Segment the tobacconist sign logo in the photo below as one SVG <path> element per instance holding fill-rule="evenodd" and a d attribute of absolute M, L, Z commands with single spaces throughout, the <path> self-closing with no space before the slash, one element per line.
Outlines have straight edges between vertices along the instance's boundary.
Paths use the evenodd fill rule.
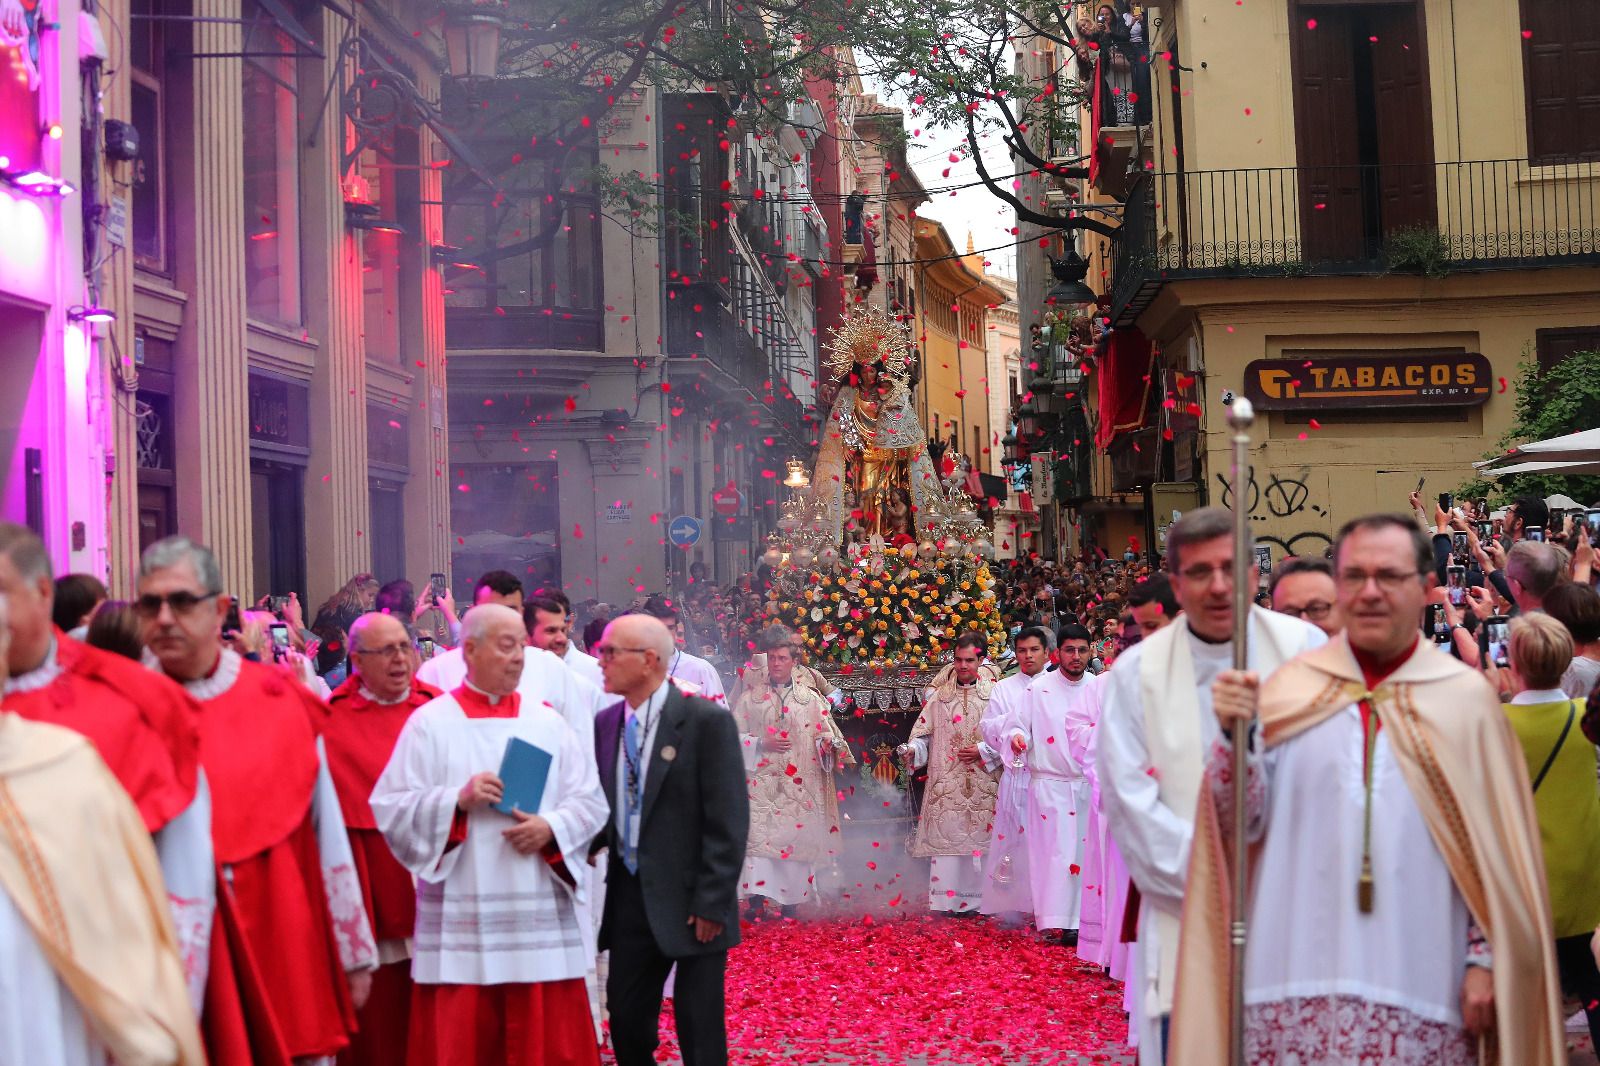
<path fill-rule="evenodd" d="M 1479 353 L 1415 351 L 1358 353 L 1351 352 L 1315 353 L 1251 362 L 1246 369 L 1244 393 L 1260 410 L 1293 410 L 1392 407 L 1472 406 L 1484 404 L 1491 394 L 1492 372 L 1489 361 Z"/>

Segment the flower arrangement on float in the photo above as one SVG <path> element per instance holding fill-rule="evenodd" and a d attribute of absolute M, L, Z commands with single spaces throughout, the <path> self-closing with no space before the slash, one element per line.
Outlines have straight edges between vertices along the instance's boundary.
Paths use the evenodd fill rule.
<path fill-rule="evenodd" d="M 774 569 L 774 581 L 767 598 L 767 618 L 802 634 L 811 662 L 826 673 L 930 672 L 948 663 L 955 639 L 966 630 L 984 634 L 992 658 L 1004 654 L 1006 635 L 989 564 L 994 551 L 988 533 L 960 492 L 960 474 L 946 480 L 928 536 L 919 543 L 904 534 L 887 543 L 880 536 L 848 542 L 842 549 L 832 542 L 811 499 L 802 495 L 786 503 L 763 560 Z"/>

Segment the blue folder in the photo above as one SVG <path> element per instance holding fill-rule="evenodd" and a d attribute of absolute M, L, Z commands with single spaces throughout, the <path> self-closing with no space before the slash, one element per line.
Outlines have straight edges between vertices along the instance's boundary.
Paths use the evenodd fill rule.
<path fill-rule="evenodd" d="M 515 808 L 527 814 L 538 814 L 553 758 L 550 753 L 517 737 L 512 737 L 508 741 L 498 774 L 503 784 L 503 799 L 493 809 L 510 816 Z"/>

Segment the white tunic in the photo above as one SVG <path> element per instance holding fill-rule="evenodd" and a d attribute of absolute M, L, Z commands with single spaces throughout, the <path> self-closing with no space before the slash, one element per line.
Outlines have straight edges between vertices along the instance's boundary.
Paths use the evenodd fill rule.
<path fill-rule="evenodd" d="M 1020 735 L 1026 744 L 1029 784 L 1025 842 L 1028 848 L 1030 881 L 1037 929 L 1078 929 L 1081 902 L 1082 868 L 1090 799 L 1087 777 L 1069 747 L 1069 715 L 1083 704 L 1095 708 L 1089 713 L 1098 715 L 1100 678 L 1087 674 L 1075 684 L 1059 671 L 1038 674 L 1006 724 L 1005 751 L 1013 738 Z"/>
<path fill-rule="evenodd" d="M 1378 733 L 1374 755 L 1371 842 L 1374 888 L 1372 913 L 1362 914 L 1357 904 L 1364 821 L 1363 735 L 1359 709 L 1353 704 L 1266 754 L 1254 757 L 1248 804 L 1252 839 L 1264 836 L 1249 910 L 1245 992 L 1248 1060 L 1267 1062 L 1313 1062 L 1349 1066 L 1378 1061 L 1390 1066 L 1477 1062 L 1472 1043 L 1463 1037 L 1459 1000 L 1468 951 L 1469 914 L 1400 769 L 1384 730 Z M 1232 755 L 1218 742 L 1208 777 L 1222 817 L 1231 817 L 1232 791 L 1214 770 Z"/>
<path fill-rule="evenodd" d="M 583 880 L 572 887 L 542 855 L 519 856 L 501 834 L 515 823 L 488 807 L 467 814 L 467 837 L 458 847 L 447 847 L 460 789 L 477 772 L 498 770 L 509 738 L 518 737 L 550 753 L 553 758 L 539 814 L 550 822 L 562 866 L 571 874 L 582 870 L 589 843 L 604 825 L 609 810 L 595 767 L 593 749 L 545 705 L 522 703 L 517 718 L 468 718 L 455 698 L 447 693 L 416 710 L 406 725 L 370 799 L 376 820 L 396 857 L 419 878 L 413 979 L 428 984 L 532 983 L 585 977 L 591 962 L 576 902 L 585 892 Z"/>
<path fill-rule="evenodd" d="M 569 643 L 565 655 L 561 658 L 569 670 L 603 692 L 603 674 L 598 659 L 583 652 L 574 645 Z"/>
<path fill-rule="evenodd" d="M 669 676 L 693 684 L 697 690 L 695 694 L 720 704 L 727 704 L 726 692 L 721 678 L 714 666 L 704 659 L 683 651 L 678 651 L 669 665 Z"/>
<path fill-rule="evenodd" d="M 982 914 L 1032 913 L 1033 905 L 1024 828 L 1027 816 L 1029 781 L 1026 765 L 1017 767 L 1005 735 L 1006 725 L 1023 699 L 1035 676 L 1016 673 L 996 683 L 985 711 L 980 728 L 985 743 L 1000 756 L 1003 766 L 997 797 L 993 832 L 986 860 Z"/>
<path fill-rule="evenodd" d="M 111 1066 L 110 1055 L 94 1035 L 73 994 L 61 980 L 41 950 L 34 933 L 16 909 L 9 894 L 0 889 L 0 1062 L 9 1066 Z"/>
<path fill-rule="evenodd" d="M 1102 679 L 1102 711 L 1098 732 L 1098 776 L 1108 831 L 1141 895 L 1137 942 L 1129 976 L 1142 1029 L 1138 1038 L 1142 1063 L 1160 1063 L 1162 1056 L 1159 1026 L 1162 1015 L 1158 987 L 1162 963 L 1158 940 L 1153 934 L 1152 907 L 1180 917 L 1194 824 L 1162 803 L 1147 740 L 1139 663 L 1150 645 L 1143 642 L 1125 651 Z M 1221 671 L 1232 667 L 1232 643 L 1211 644 L 1195 636 L 1182 616 L 1172 625 L 1183 627 L 1191 656 L 1196 710 L 1199 716 L 1202 761 L 1221 735 L 1212 706 L 1211 685 Z M 1295 653 L 1324 644 L 1327 636 L 1309 624 L 1304 627 L 1304 643 Z M 1258 643 L 1251 644 L 1249 666 L 1259 668 Z"/>
<path fill-rule="evenodd" d="M 529 645 L 524 648 L 524 666 L 517 689 L 525 705 L 546 705 L 556 711 L 588 745 L 593 762 L 593 722 L 600 709 L 616 700 L 607 699 L 599 687 L 591 684 L 566 666 L 563 660 L 549 652 Z M 418 679 L 449 694 L 466 681 L 466 667 L 461 649 L 455 648 L 441 653 L 423 664 L 417 674 Z"/>

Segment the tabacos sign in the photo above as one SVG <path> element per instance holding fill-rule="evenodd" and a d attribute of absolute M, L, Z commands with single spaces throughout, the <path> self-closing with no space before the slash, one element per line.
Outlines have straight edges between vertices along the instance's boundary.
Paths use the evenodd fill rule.
<path fill-rule="evenodd" d="M 1259 410 L 1293 410 L 1387 407 L 1474 406 L 1487 402 L 1491 391 L 1492 373 L 1489 361 L 1479 353 L 1421 351 L 1404 353 L 1336 353 L 1251 361 L 1245 371 L 1244 393 Z"/>

